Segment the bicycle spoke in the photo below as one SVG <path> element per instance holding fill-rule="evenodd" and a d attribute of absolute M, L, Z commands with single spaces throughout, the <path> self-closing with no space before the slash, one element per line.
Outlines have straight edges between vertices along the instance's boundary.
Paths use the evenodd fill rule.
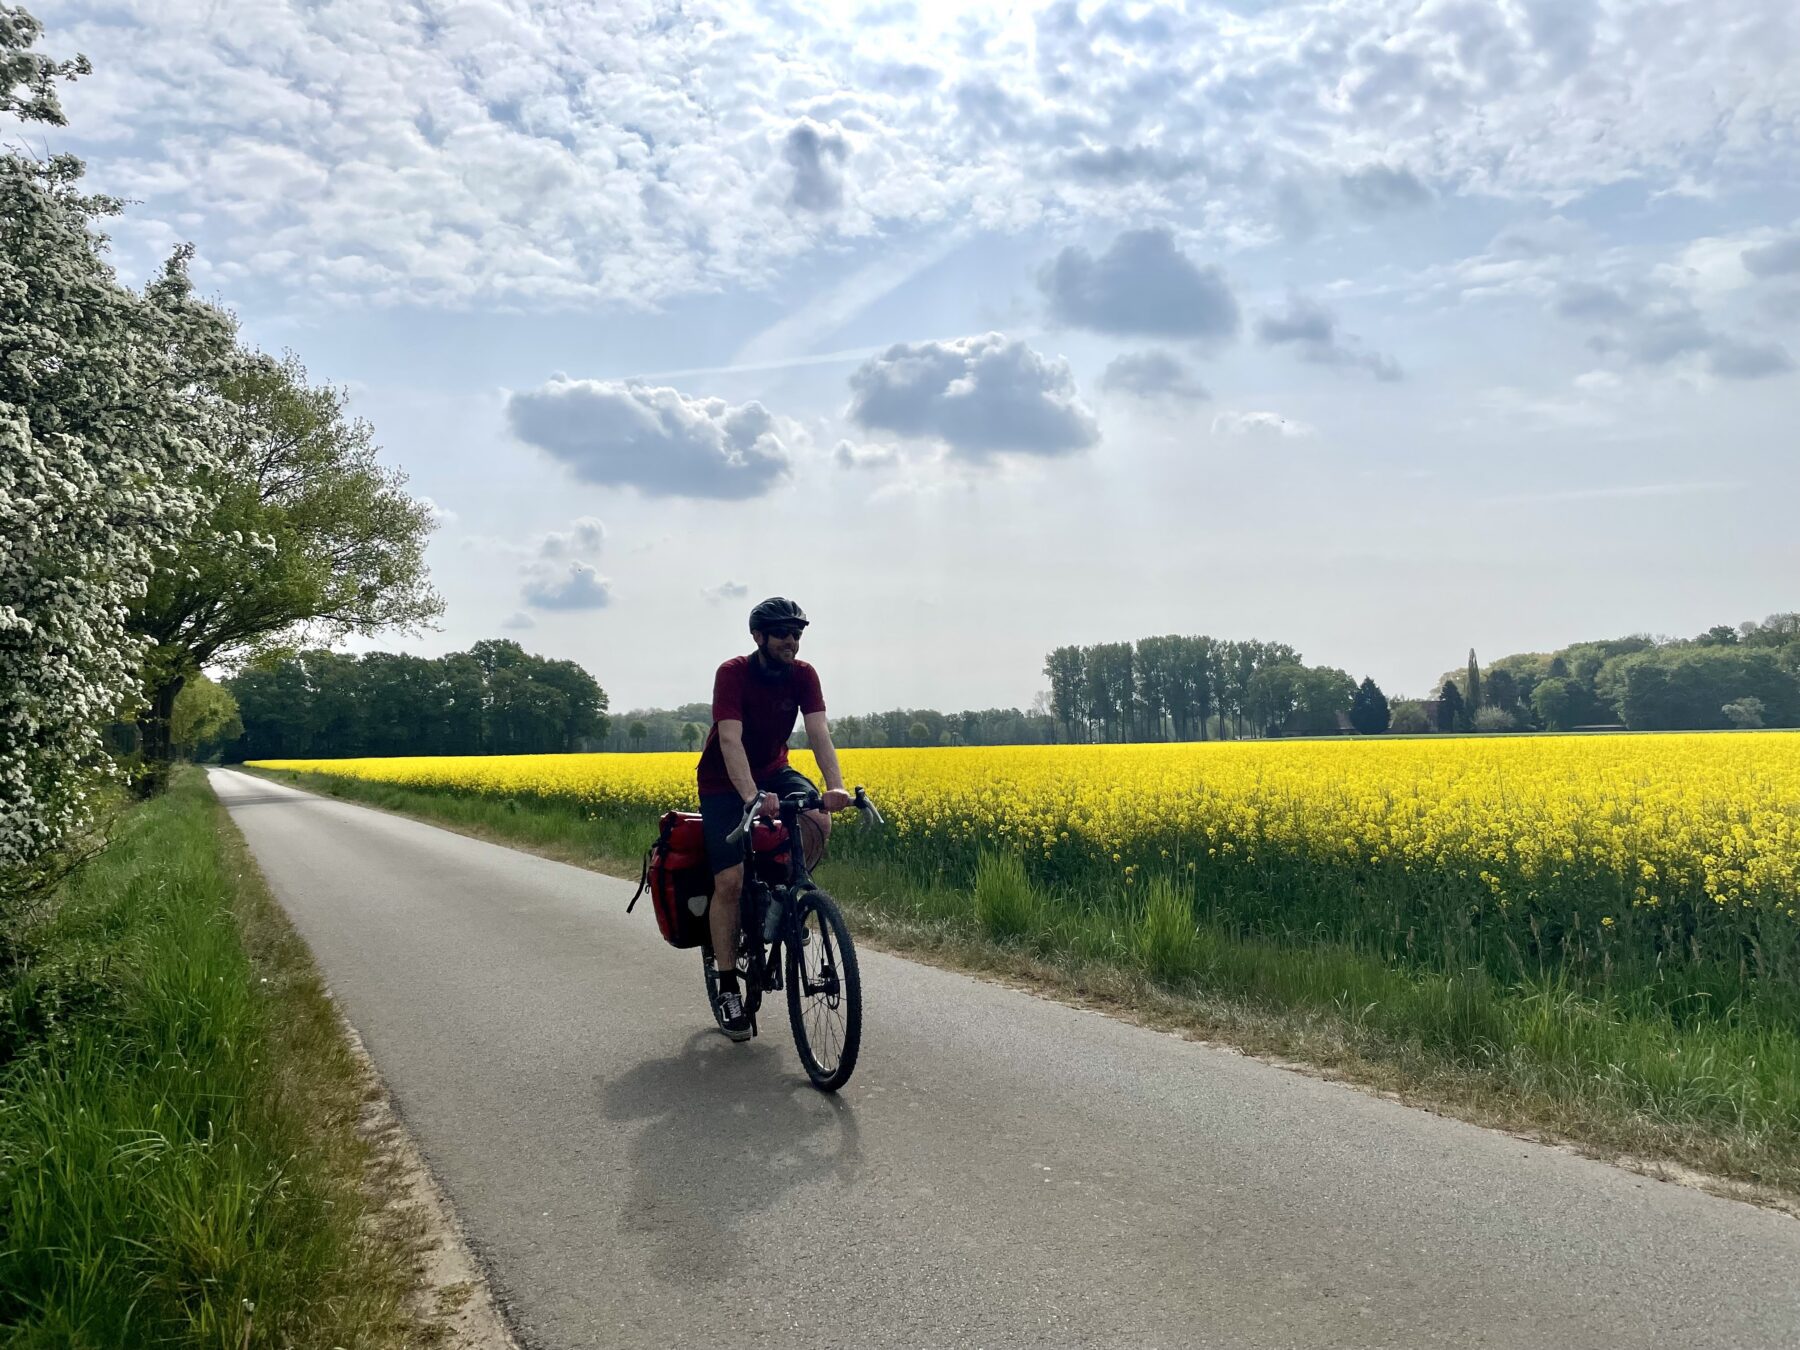
<path fill-rule="evenodd" d="M 806 902 L 800 917 L 800 938 L 788 993 L 790 1018 L 801 1057 L 816 1085 L 834 1091 L 846 1081 L 854 1066 L 860 1041 L 860 1009 L 855 952 L 834 901 L 820 892 Z"/>

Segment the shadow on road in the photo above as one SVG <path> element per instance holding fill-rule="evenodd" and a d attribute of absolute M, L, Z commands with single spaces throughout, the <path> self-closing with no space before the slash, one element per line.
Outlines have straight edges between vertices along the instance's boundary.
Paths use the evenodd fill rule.
<path fill-rule="evenodd" d="M 685 1286 L 724 1280 L 743 1265 L 746 1245 L 782 1238 L 779 1232 L 759 1234 L 753 1221 L 793 1189 L 812 1187 L 818 1192 L 808 1203 L 829 1207 L 835 1192 L 853 1179 L 862 1161 L 854 1108 L 839 1097 L 820 1093 L 793 1071 L 793 1061 L 775 1035 L 785 1018 L 750 1043 L 732 1044 L 711 1027 L 693 1033 L 679 1054 L 648 1061 L 600 1085 L 602 1111 L 610 1121 L 642 1123 L 628 1153 L 633 1175 L 619 1230 L 654 1251 L 648 1264 L 658 1279 Z"/>
<path fill-rule="evenodd" d="M 246 807 L 278 804 L 291 806 L 305 804 L 305 799 L 291 794 L 278 795 L 270 793 L 237 795 L 231 794 L 219 794 L 221 803 L 232 810 Z"/>

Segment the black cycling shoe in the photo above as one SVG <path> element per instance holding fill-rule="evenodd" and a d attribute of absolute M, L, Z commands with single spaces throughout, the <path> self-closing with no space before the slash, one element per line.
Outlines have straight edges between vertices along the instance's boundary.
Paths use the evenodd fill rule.
<path fill-rule="evenodd" d="M 744 1009 L 740 993 L 736 990 L 721 991 L 718 1000 L 718 1012 L 721 1029 L 734 1043 L 748 1040 L 752 1034 L 751 1022 Z"/>

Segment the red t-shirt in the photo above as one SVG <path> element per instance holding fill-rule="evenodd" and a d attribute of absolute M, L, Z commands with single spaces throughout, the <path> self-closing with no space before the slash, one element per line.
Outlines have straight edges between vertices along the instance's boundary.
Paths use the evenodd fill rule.
<path fill-rule="evenodd" d="M 825 711 L 820 684 L 813 666 L 797 659 L 791 668 L 777 675 L 764 673 L 752 656 L 738 656 L 720 665 L 715 677 L 712 713 L 714 719 L 697 769 L 699 793 L 738 793 L 726 770 L 718 734 L 718 723 L 723 720 L 740 720 L 743 728 L 743 745 L 751 770 L 758 782 L 788 763 L 787 743 L 799 715 Z"/>

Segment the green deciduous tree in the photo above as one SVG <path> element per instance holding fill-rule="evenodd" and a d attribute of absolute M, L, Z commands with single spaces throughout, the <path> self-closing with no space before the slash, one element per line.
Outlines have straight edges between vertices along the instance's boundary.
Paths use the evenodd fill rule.
<path fill-rule="evenodd" d="M 1786 728 L 1800 722 L 1800 684 L 1773 651 L 1732 644 L 1688 647 L 1638 655 L 1628 663 L 1620 709 L 1627 725 L 1636 730 L 1723 729 L 1735 724 L 1724 707 L 1750 698 L 1760 702 L 1763 725 Z"/>
<path fill-rule="evenodd" d="M 229 690 L 202 674 L 188 681 L 175 701 L 171 719 L 171 741 L 178 752 L 191 758 L 197 758 L 223 744 L 235 741 L 243 732 L 239 709 L 236 700 Z"/>
<path fill-rule="evenodd" d="M 1434 727 L 1424 704 L 1416 700 L 1402 700 L 1392 703 L 1389 730 L 1391 734 L 1419 735 L 1431 732 Z"/>
<path fill-rule="evenodd" d="M 1573 715 L 1579 705 L 1579 691 L 1571 680 L 1553 676 L 1539 682 L 1533 690 L 1532 705 L 1539 721 L 1547 730 L 1557 731 L 1566 730 L 1573 724 Z"/>
<path fill-rule="evenodd" d="M 139 719 L 146 759 L 167 762 L 169 716 L 182 685 L 208 663 L 235 664 L 272 648 L 418 626 L 441 612 L 442 602 L 428 585 L 423 552 L 433 525 L 430 505 L 405 494 L 403 474 L 380 465 L 369 424 L 347 416 L 343 390 L 310 384 L 299 361 L 244 353 L 236 369 L 214 385 L 226 414 L 211 423 L 214 454 L 188 474 L 190 483 L 214 503 L 175 546 L 162 553 L 148 592 L 132 608 L 130 629 L 150 644 L 145 712 Z"/>

